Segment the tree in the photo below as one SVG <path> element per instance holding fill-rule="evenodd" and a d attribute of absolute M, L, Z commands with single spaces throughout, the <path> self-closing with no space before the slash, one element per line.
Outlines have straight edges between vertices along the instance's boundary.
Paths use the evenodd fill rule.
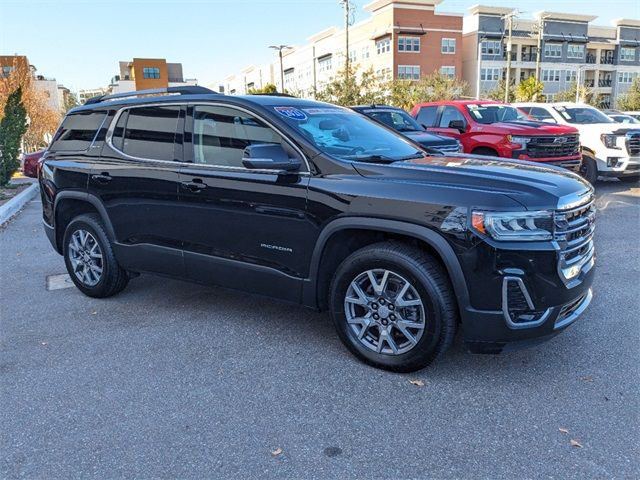
<path fill-rule="evenodd" d="M 505 97 L 506 81 L 502 78 L 498 83 L 498 85 L 493 89 L 483 93 L 483 98 L 487 98 L 498 101 L 504 101 Z M 515 85 L 512 83 L 510 84 L 508 102 L 514 101 L 515 97 Z"/>
<path fill-rule="evenodd" d="M 35 88 L 33 81 L 33 75 L 28 65 L 15 62 L 13 71 L 6 78 L 0 78 L 0 120 L 2 117 L 4 108 L 10 95 L 20 87 L 22 94 L 22 103 L 26 109 L 28 121 L 28 129 L 23 138 L 23 144 L 25 151 L 33 151 L 46 146 L 46 136 L 54 133 L 61 119 L 60 112 L 52 110 L 48 104 L 48 100 L 44 92 Z"/>
<path fill-rule="evenodd" d="M 531 76 L 525 80 L 520 82 L 517 86 L 515 90 L 515 99 L 519 102 L 523 102 L 538 101 L 538 99 L 541 95 L 544 89 L 544 84 L 536 79 L 534 76 Z"/>
<path fill-rule="evenodd" d="M 69 92 L 64 95 L 64 103 L 63 108 L 65 112 L 67 112 L 73 108 L 77 107 L 79 105 L 79 101 L 74 93 Z"/>
<path fill-rule="evenodd" d="M 415 104 L 422 102 L 448 100 L 453 100 L 463 97 L 468 94 L 468 85 L 464 82 L 454 78 L 435 72 L 433 74 L 427 75 L 419 80 L 411 80 L 399 79 L 393 80 L 384 85 L 384 89 L 387 100 L 390 104 L 407 110 L 411 109 Z"/>
<path fill-rule="evenodd" d="M 324 88 L 316 93 L 315 97 L 317 100 L 324 101 L 346 106 L 380 103 L 384 101 L 384 95 L 379 81 L 372 68 L 365 71 L 358 75 L 358 65 L 349 64 L 348 71 L 346 67 L 339 71 L 334 80 L 327 84 Z"/>
<path fill-rule="evenodd" d="M 22 88 L 17 88 L 14 92 L 9 95 L 5 104 L 3 111 L 3 117 L 0 123 L 0 185 L 4 186 L 9 182 L 13 174 L 19 168 L 19 160 L 18 160 L 22 138 L 27 130 L 27 117 L 26 110 L 22 102 Z"/>
<path fill-rule="evenodd" d="M 623 111 L 636 111 L 640 110 L 640 77 L 636 77 L 632 84 L 627 92 L 618 96 L 616 102 L 616 107 Z"/>
<path fill-rule="evenodd" d="M 271 83 L 266 83 L 263 87 L 259 88 L 255 88 L 253 87 L 249 89 L 247 93 L 250 95 L 263 94 L 268 94 L 277 93 L 277 86 Z"/>
<path fill-rule="evenodd" d="M 577 82 L 572 82 L 568 89 L 557 93 L 554 101 L 561 102 L 576 102 L 576 92 L 578 89 L 578 98 L 580 102 L 595 106 L 600 106 L 602 99 L 602 95 L 595 92 L 594 90 L 583 85 L 578 86 Z"/>

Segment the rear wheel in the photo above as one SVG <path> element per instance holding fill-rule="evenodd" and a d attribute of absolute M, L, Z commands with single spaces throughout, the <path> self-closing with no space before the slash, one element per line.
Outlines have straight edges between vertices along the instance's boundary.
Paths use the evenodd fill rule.
<path fill-rule="evenodd" d="M 117 262 L 108 237 L 99 216 L 94 214 L 85 214 L 77 217 L 70 222 L 65 231 L 63 243 L 65 263 L 70 277 L 78 289 L 88 296 L 100 298 L 108 297 L 116 294 L 125 288 L 129 280 L 128 274 Z"/>
<path fill-rule="evenodd" d="M 593 185 L 596 183 L 598 175 L 597 165 L 596 161 L 592 156 L 588 155 L 583 155 L 581 168 L 580 172 L 584 179 Z"/>
<path fill-rule="evenodd" d="M 364 362 L 380 368 L 401 372 L 408 372 L 418 370 L 428 365 L 446 351 L 453 341 L 457 320 L 457 309 L 455 299 L 447 275 L 437 261 L 417 248 L 397 242 L 383 242 L 362 248 L 351 255 L 339 266 L 332 282 L 330 300 L 332 318 L 340 339 L 351 352 Z"/>

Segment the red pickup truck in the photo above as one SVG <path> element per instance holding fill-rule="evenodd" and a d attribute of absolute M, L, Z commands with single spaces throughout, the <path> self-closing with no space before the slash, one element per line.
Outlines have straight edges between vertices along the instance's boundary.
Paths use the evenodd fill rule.
<path fill-rule="evenodd" d="M 429 131 L 442 135 L 447 135 L 458 139 L 462 144 L 464 153 L 503 157 L 513 159 L 550 163 L 579 172 L 582 161 L 578 130 L 568 126 L 532 121 L 525 113 L 510 105 L 496 101 L 474 100 L 448 101 L 424 103 L 417 104 L 411 111 L 412 116 Z"/>

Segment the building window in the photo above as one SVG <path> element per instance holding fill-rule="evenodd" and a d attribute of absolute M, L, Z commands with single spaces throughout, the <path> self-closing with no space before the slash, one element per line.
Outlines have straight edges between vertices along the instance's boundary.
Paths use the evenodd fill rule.
<path fill-rule="evenodd" d="M 575 70 L 567 70 L 566 73 L 565 79 L 567 83 L 569 83 L 576 82 L 577 78 L 577 71 Z"/>
<path fill-rule="evenodd" d="M 584 45 L 582 44 L 569 44 L 568 47 L 567 54 L 567 58 L 576 59 L 584 59 L 584 52 L 585 54 Z"/>
<path fill-rule="evenodd" d="M 635 48 L 626 47 L 622 47 L 620 50 L 620 61 L 634 61 L 635 59 Z"/>
<path fill-rule="evenodd" d="M 456 48 L 456 39 L 452 38 L 442 38 L 441 43 L 441 53 L 446 54 L 455 54 Z"/>
<path fill-rule="evenodd" d="M 545 82 L 559 82 L 561 74 L 560 75 L 561 70 L 549 69 L 543 69 L 542 72 L 542 81 Z"/>
<path fill-rule="evenodd" d="M 481 72 L 480 77 L 481 81 L 498 81 L 501 77 L 501 68 L 481 68 Z"/>
<path fill-rule="evenodd" d="M 420 52 L 420 37 L 404 37 L 400 36 L 398 39 L 398 51 L 403 52 Z"/>
<path fill-rule="evenodd" d="M 15 67 L 9 66 L 2 66 L 2 77 L 7 78 L 15 69 Z"/>
<path fill-rule="evenodd" d="M 502 44 L 501 41 L 486 40 L 481 43 L 481 53 L 487 55 L 500 55 L 501 53 Z"/>
<path fill-rule="evenodd" d="M 350 50 L 349 53 L 349 60 L 351 63 L 355 63 L 357 59 L 357 54 L 356 50 Z"/>
<path fill-rule="evenodd" d="M 143 70 L 143 77 L 146 79 L 159 79 L 160 77 L 160 69 L 156 67 L 144 67 Z"/>
<path fill-rule="evenodd" d="M 379 80 L 390 80 L 391 78 L 391 68 L 384 68 L 376 70 L 376 75 Z"/>
<path fill-rule="evenodd" d="M 618 77 L 618 82 L 621 83 L 632 83 L 634 80 L 638 75 L 638 73 L 634 72 L 619 72 Z"/>
<path fill-rule="evenodd" d="M 544 94 L 544 96 L 545 102 L 549 103 L 553 103 L 555 100 L 556 94 Z"/>
<path fill-rule="evenodd" d="M 332 70 L 332 58 L 333 57 L 329 56 L 318 60 L 318 68 L 319 72 L 327 72 Z"/>
<path fill-rule="evenodd" d="M 546 43 L 544 49 L 544 53 L 545 57 L 552 58 L 561 58 L 562 54 L 562 44 L 552 43 Z"/>
<path fill-rule="evenodd" d="M 376 41 L 376 46 L 377 54 L 379 55 L 385 53 L 390 52 L 390 50 L 391 42 L 389 38 L 387 38 L 380 40 Z"/>
<path fill-rule="evenodd" d="M 369 50 L 369 46 L 366 46 L 362 48 L 362 55 L 361 57 L 364 61 L 364 59 L 368 59 L 370 55 Z"/>
<path fill-rule="evenodd" d="M 399 65 L 398 68 L 398 75 L 397 75 L 399 79 L 416 80 L 420 79 L 420 65 Z"/>
<path fill-rule="evenodd" d="M 449 78 L 455 78 L 455 66 L 444 66 L 440 67 L 440 74 Z"/>

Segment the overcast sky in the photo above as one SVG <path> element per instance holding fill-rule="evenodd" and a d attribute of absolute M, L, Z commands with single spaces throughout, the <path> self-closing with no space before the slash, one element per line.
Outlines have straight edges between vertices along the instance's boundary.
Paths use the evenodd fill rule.
<path fill-rule="evenodd" d="M 52 77 L 73 90 L 106 86 L 118 69 L 118 61 L 141 57 L 165 58 L 171 62 L 182 62 L 185 77 L 198 79 L 200 85 L 208 85 L 251 64 L 263 64 L 273 59 L 273 52 L 267 48 L 272 44 L 303 44 L 309 35 L 334 25 L 342 25 L 342 11 L 337 0 L 108 0 L 0 0 L 0 54 L 25 54 L 41 75 Z M 640 0 L 534 0 L 485 0 L 481 4 L 514 7 L 520 9 L 523 18 L 530 18 L 535 11 L 545 10 L 597 15 L 594 24 L 607 25 L 615 18 L 640 18 Z M 479 1 L 444 0 L 437 10 L 462 13 Z M 361 8 L 370 0 L 351 0 L 356 7 L 355 21 L 361 20 L 370 15 Z"/>

